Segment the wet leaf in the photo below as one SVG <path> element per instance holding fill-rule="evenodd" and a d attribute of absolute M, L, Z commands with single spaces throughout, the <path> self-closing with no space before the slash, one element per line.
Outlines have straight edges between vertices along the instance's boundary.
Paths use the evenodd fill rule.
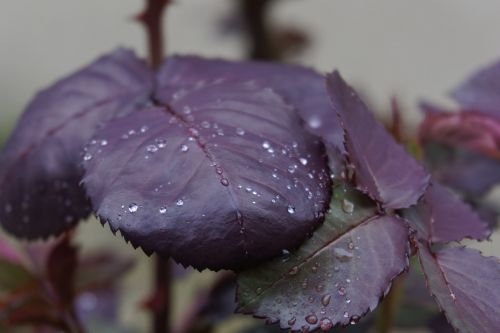
<path fill-rule="evenodd" d="M 417 237 L 432 243 L 459 241 L 465 238 L 480 240 L 486 239 L 490 234 L 487 224 L 482 221 L 478 215 L 472 210 L 470 206 L 462 201 L 454 194 L 437 182 L 433 182 L 428 188 L 421 201 L 415 206 L 403 211 L 403 215 L 417 232 Z"/>
<path fill-rule="evenodd" d="M 82 175 L 81 165 L 83 147 L 91 137 L 96 127 L 113 117 L 125 114 L 136 108 L 136 104 L 145 101 L 152 88 L 151 75 L 145 64 L 130 51 L 121 49 L 102 57 L 88 66 L 39 93 L 28 107 L 0 155 L 0 220 L 5 229 L 16 236 L 32 239 L 58 234 L 76 224 L 80 218 L 85 218 L 91 211 L 83 190 L 79 185 Z"/>
<path fill-rule="evenodd" d="M 327 85 L 333 108 L 340 117 L 345 133 L 346 147 L 349 161 L 355 169 L 355 177 L 358 188 L 380 202 L 386 208 L 396 209 L 405 208 L 414 205 L 423 194 L 429 182 L 429 176 L 424 170 L 389 134 L 368 110 L 366 106 L 357 95 L 355 91 L 343 80 L 339 73 L 335 71 L 327 77 Z"/>
<path fill-rule="evenodd" d="M 472 75 L 451 93 L 452 97 L 464 108 L 487 113 L 500 118 L 500 61 L 487 67 Z"/>
<path fill-rule="evenodd" d="M 446 248 L 434 253 L 424 244 L 420 244 L 419 249 L 420 260 L 427 280 L 428 287 L 448 319 L 459 333 L 496 333 L 500 325 L 500 318 L 497 313 L 500 306 L 500 290 L 498 286 L 500 279 L 500 264 L 497 258 L 482 256 L 479 251 L 468 249 L 463 247 L 455 248 Z"/>
<path fill-rule="evenodd" d="M 324 86 L 324 77 L 311 69 L 294 65 L 286 65 L 277 63 L 248 61 L 244 62 L 236 62 L 214 59 L 206 59 L 194 56 L 173 56 L 168 59 L 160 69 L 158 75 L 158 80 L 160 88 L 157 93 L 159 99 L 169 101 L 171 92 L 165 88 L 172 87 L 187 88 L 197 85 L 202 85 L 215 80 L 230 80 L 253 81 L 258 82 L 261 86 L 271 88 L 287 102 L 294 106 L 306 123 L 308 130 L 324 139 L 328 150 L 344 152 L 343 139 L 343 132 L 337 117 L 332 111 L 328 95 Z"/>
<path fill-rule="evenodd" d="M 337 186 L 332 202 L 330 211 L 322 227 L 315 232 L 312 238 L 305 242 L 295 253 L 240 273 L 238 280 L 238 290 L 239 312 L 253 314 L 258 317 L 265 318 L 270 322 L 279 322 L 280 327 L 295 330 L 320 328 L 327 331 L 335 325 L 346 325 L 357 322 L 363 315 L 376 308 L 381 298 L 389 291 L 393 279 L 405 270 L 408 264 L 408 229 L 397 217 L 375 215 L 375 208 L 369 199 L 352 189 Z M 353 209 L 345 207 L 352 207 L 347 202 L 354 205 Z"/>
<path fill-rule="evenodd" d="M 189 89 L 176 89 L 169 105 L 141 110 L 110 123 L 96 134 L 96 142 L 107 140 L 109 146 L 90 145 L 88 153 L 94 157 L 85 163 L 86 174 L 84 183 L 95 209 L 102 220 L 108 222 L 113 230 L 117 230 L 135 246 L 140 246 L 145 252 L 174 257 L 176 261 L 199 268 L 219 269 L 240 267 L 279 255 L 282 249 L 296 247 L 322 222 L 330 197 L 330 180 L 322 143 L 303 129 L 300 119 L 293 108 L 274 92 L 251 83 L 221 81 Z"/>

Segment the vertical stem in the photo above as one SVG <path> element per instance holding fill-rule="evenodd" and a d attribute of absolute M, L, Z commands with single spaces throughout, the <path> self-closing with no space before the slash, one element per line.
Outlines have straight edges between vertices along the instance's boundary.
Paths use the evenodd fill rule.
<path fill-rule="evenodd" d="M 267 22 L 267 14 L 269 6 L 273 0 L 241 0 L 240 8 L 244 21 L 250 44 L 250 48 L 248 51 L 248 56 L 250 59 L 271 60 L 275 60 L 279 56 L 273 46 Z"/>
<path fill-rule="evenodd" d="M 137 20 L 143 25 L 147 33 L 148 55 L 150 64 L 152 68 L 156 68 L 160 66 L 165 55 L 165 51 L 163 31 L 163 16 L 167 6 L 172 1 L 168 0 L 146 0 L 146 6 L 143 12 L 137 16 Z M 168 333 L 170 325 L 169 319 L 170 307 L 171 274 L 169 260 L 155 256 L 155 269 L 153 297 L 154 300 L 152 308 L 153 314 L 153 333 Z"/>
<path fill-rule="evenodd" d="M 389 333 L 393 325 L 396 314 L 399 304 L 404 285 L 404 278 L 401 276 L 395 280 L 392 289 L 385 299 L 381 305 L 381 309 L 378 315 L 377 322 L 377 333 Z"/>
<path fill-rule="evenodd" d="M 170 325 L 169 319 L 170 307 L 171 270 L 169 260 L 156 256 L 155 259 L 155 287 L 154 291 L 157 301 L 153 309 L 153 333 L 168 333 Z"/>

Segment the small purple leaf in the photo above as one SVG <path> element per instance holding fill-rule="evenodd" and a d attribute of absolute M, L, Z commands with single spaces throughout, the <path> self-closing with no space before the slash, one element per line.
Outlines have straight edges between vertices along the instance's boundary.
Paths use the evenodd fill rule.
<path fill-rule="evenodd" d="M 5 229 L 14 235 L 31 239 L 58 234 L 71 227 L 90 213 L 90 208 L 84 192 L 79 184 L 83 173 L 80 167 L 83 147 L 91 137 L 96 127 L 113 117 L 125 114 L 136 108 L 136 104 L 146 101 L 152 89 L 152 76 L 146 65 L 129 50 L 120 49 L 110 54 L 102 57 L 95 62 L 65 79 L 61 80 L 37 95 L 22 117 L 0 156 L 0 220 Z"/>
<path fill-rule="evenodd" d="M 480 240 L 488 238 L 490 232 L 487 226 L 471 208 L 454 194 L 437 182 L 433 182 L 428 188 L 420 202 L 415 206 L 403 211 L 404 216 L 412 227 L 416 229 L 419 238 L 433 243 L 444 242 L 459 241 L 465 238 Z"/>
<path fill-rule="evenodd" d="M 481 70 L 467 79 L 466 81 L 453 91 L 451 93 L 452 96 L 463 108 L 487 113 L 500 118 L 500 61 L 494 64 Z"/>
<path fill-rule="evenodd" d="M 205 59 L 194 56 L 175 56 L 169 58 L 159 70 L 158 78 L 159 84 L 158 97 L 162 100 L 170 100 L 164 88 L 171 86 L 178 87 L 190 87 L 221 79 L 230 80 L 238 79 L 243 81 L 252 80 L 258 82 L 261 86 L 270 88 L 283 97 L 285 101 L 296 107 L 301 117 L 305 120 L 308 130 L 324 139 L 329 153 L 331 149 L 344 152 L 343 139 L 343 132 L 337 117 L 332 112 L 328 96 L 324 86 L 324 77 L 311 69 L 299 66 L 260 62 L 235 62 L 213 59 Z"/>
<path fill-rule="evenodd" d="M 496 333 L 500 327 L 500 317 L 497 312 L 500 307 L 500 289 L 498 288 L 500 280 L 500 264 L 498 259 L 493 257 L 483 257 L 480 252 L 462 247 L 456 248 L 448 248 L 432 253 L 426 244 L 419 244 L 419 256 L 427 281 L 428 287 L 449 321 L 459 333 Z"/>
<path fill-rule="evenodd" d="M 425 171 L 389 134 L 381 124 L 377 121 L 354 91 L 342 78 L 338 72 L 335 71 L 327 77 L 327 85 L 333 108 L 340 117 L 345 132 L 346 146 L 350 163 L 354 166 L 356 182 L 359 189 L 381 203 L 383 207 L 395 209 L 406 208 L 415 204 L 425 191 L 430 177 Z"/>
<path fill-rule="evenodd" d="M 221 81 L 200 87 L 179 89 L 173 96 L 170 105 L 142 110 L 112 122 L 96 134 L 96 142 L 107 140 L 108 146 L 91 145 L 89 152 L 94 157 L 85 163 L 86 173 L 84 184 L 99 216 L 134 245 L 143 248 L 147 254 L 154 252 L 164 256 L 170 256 L 182 264 L 214 269 L 242 267 L 280 254 L 282 249 L 296 247 L 321 223 L 330 199 L 330 180 L 322 143 L 303 129 L 300 119 L 293 108 L 289 106 L 275 93 L 251 83 Z"/>
<path fill-rule="evenodd" d="M 238 290 L 239 312 L 255 315 L 260 318 L 265 318 L 270 322 L 278 322 L 281 328 L 295 331 L 320 328 L 326 331 L 337 325 L 347 325 L 358 320 L 368 312 L 376 308 L 382 298 L 390 289 L 393 279 L 403 272 L 408 266 L 408 228 L 396 217 L 375 215 L 376 208 L 371 201 L 357 191 L 339 186 L 335 191 L 330 210 L 324 224 L 295 252 L 247 271 L 241 272 L 238 279 Z"/>

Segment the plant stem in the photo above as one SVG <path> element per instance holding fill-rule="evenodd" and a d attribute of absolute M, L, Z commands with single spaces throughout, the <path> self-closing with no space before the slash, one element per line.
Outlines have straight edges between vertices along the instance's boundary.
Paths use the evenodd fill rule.
<path fill-rule="evenodd" d="M 244 21 L 250 44 L 248 52 L 248 58 L 252 59 L 267 60 L 277 60 L 278 54 L 274 48 L 270 35 L 270 30 L 267 23 L 267 14 L 269 6 L 273 0 L 240 0 L 241 4 L 240 5 L 241 14 Z"/>
<path fill-rule="evenodd" d="M 163 30 L 163 16 L 167 7 L 171 1 L 169 0 L 146 0 L 146 8 L 135 18 L 144 26 L 147 35 L 148 55 L 149 61 L 152 68 L 158 68 L 162 62 L 165 55 L 165 50 Z M 153 333 L 169 333 L 170 322 L 169 318 L 170 310 L 171 271 L 169 260 L 155 256 L 155 262 L 154 287 L 152 300 L 154 300 L 152 308 L 153 314 Z"/>
<path fill-rule="evenodd" d="M 155 259 L 155 287 L 154 291 L 156 300 L 155 305 L 153 308 L 153 333 L 168 333 L 170 325 L 169 319 L 170 307 L 171 272 L 169 260 L 156 256 Z"/>
<path fill-rule="evenodd" d="M 396 314 L 400 301 L 403 290 L 404 284 L 404 278 L 405 277 L 401 276 L 394 281 L 393 286 L 390 292 L 385 299 L 381 305 L 381 308 L 377 318 L 377 333 L 389 333 L 393 325 Z"/>
<path fill-rule="evenodd" d="M 147 2 L 146 7 L 143 12 L 135 18 L 143 25 L 146 30 L 147 36 L 148 52 L 150 64 L 153 68 L 157 68 L 161 63 L 165 54 L 164 40 L 163 35 L 163 15 L 167 6 L 170 2 L 170 0 L 146 0 Z"/>

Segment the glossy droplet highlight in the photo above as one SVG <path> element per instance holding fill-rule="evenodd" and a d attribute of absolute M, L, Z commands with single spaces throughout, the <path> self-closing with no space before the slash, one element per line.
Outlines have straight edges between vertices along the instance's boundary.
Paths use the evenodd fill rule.
<path fill-rule="evenodd" d="M 138 211 L 138 207 L 139 208 L 137 204 L 133 203 L 129 205 L 128 209 L 130 213 L 134 213 Z"/>
<path fill-rule="evenodd" d="M 155 145 L 148 145 L 146 149 L 148 152 L 153 153 L 157 151 L 158 151 L 158 147 Z"/>
<path fill-rule="evenodd" d="M 88 161 L 92 159 L 92 155 L 89 153 L 85 153 L 83 157 L 84 162 L 85 161 Z"/>
<path fill-rule="evenodd" d="M 342 248 L 334 248 L 333 251 L 334 256 L 341 261 L 347 261 L 353 258 L 354 255 L 350 252 Z"/>
<path fill-rule="evenodd" d="M 243 136 L 245 133 L 245 131 L 241 128 L 237 128 L 236 131 L 237 135 Z"/>
<path fill-rule="evenodd" d="M 333 324 L 331 320 L 327 318 L 323 318 L 320 322 L 320 329 L 325 332 L 331 330 L 333 328 Z"/>
<path fill-rule="evenodd" d="M 327 294 L 328 295 L 324 295 L 321 300 L 322 305 L 326 307 L 327 306 L 329 305 L 331 300 L 331 296 Z"/>
<path fill-rule="evenodd" d="M 294 209 L 296 208 L 290 205 L 288 205 L 287 210 L 289 214 L 295 214 L 296 210 Z"/>
<path fill-rule="evenodd" d="M 176 205 L 179 206 L 183 206 L 184 205 L 184 201 L 182 199 L 178 199 L 180 200 L 177 200 Z"/>
<path fill-rule="evenodd" d="M 265 149 L 269 149 L 270 147 L 270 143 L 268 141 L 264 141 L 262 144 L 262 147 Z"/>
<path fill-rule="evenodd" d="M 187 152 L 189 149 L 190 148 L 186 145 L 181 145 L 180 151 L 181 150 L 183 152 Z"/>
<path fill-rule="evenodd" d="M 343 199 L 342 204 L 342 209 L 345 213 L 352 214 L 354 211 L 354 204 L 350 201 L 346 199 Z"/>
<path fill-rule="evenodd" d="M 227 186 L 229 185 L 229 182 L 227 178 L 222 178 L 220 182 L 221 182 L 222 185 Z"/>
<path fill-rule="evenodd" d="M 159 209 L 159 213 L 161 214 L 165 214 L 167 211 L 168 210 L 164 207 L 162 207 Z"/>
<path fill-rule="evenodd" d="M 305 158 L 300 158 L 299 160 L 302 165 L 306 166 L 308 164 L 308 160 Z"/>

